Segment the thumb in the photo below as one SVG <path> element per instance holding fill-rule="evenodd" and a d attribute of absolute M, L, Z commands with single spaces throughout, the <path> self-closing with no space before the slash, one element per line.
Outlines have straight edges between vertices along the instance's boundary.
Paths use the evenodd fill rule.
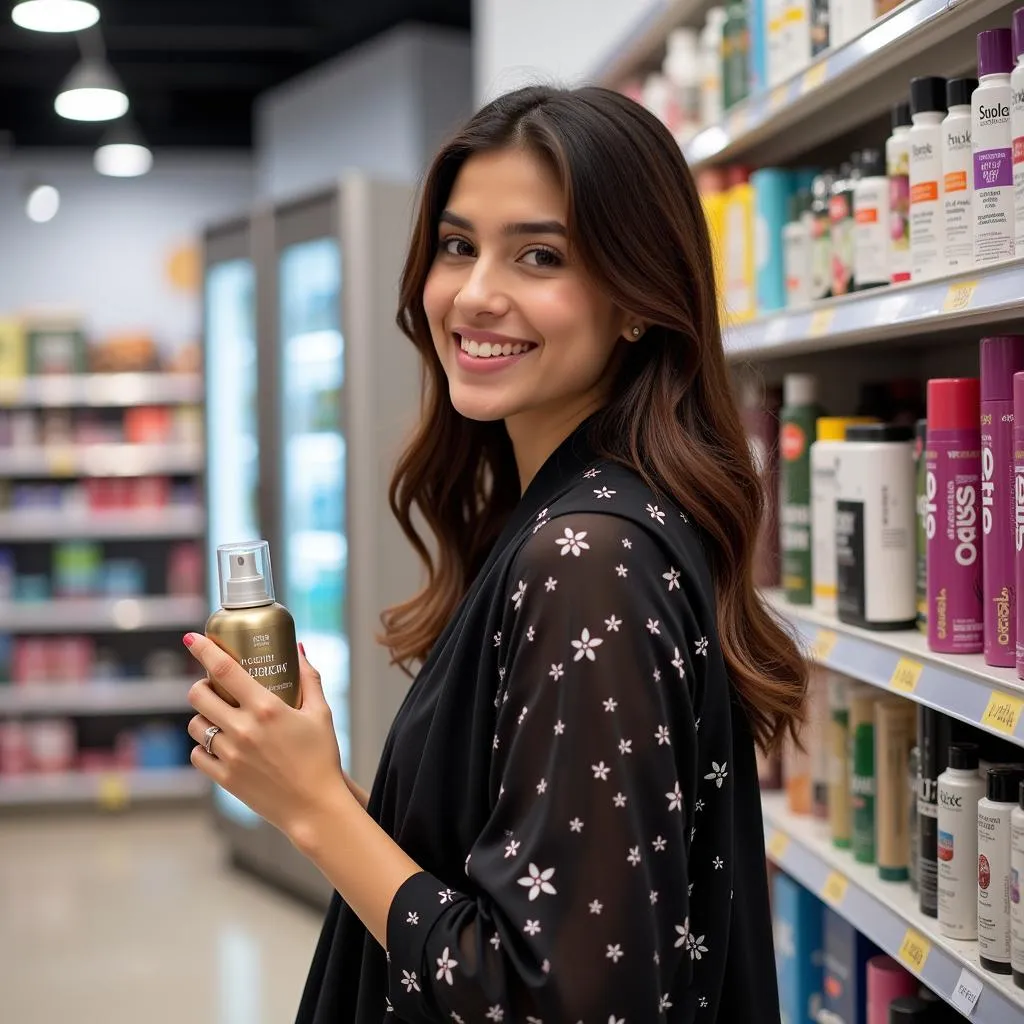
<path fill-rule="evenodd" d="M 320 673 L 310 664 L 306 656 L 304 646 L 300 641 L 298 645 L 300 668 L 300 689 L 302 706 L 306 707 L 325 706 L 327 702 L 324 695 Z"/>

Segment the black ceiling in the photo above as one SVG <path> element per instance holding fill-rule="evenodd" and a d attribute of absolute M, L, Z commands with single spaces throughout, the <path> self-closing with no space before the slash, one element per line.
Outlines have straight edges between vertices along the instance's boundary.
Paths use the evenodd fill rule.
<path fill-rule="evenodd" d="M 404 21 L 468 29 L 471 0 L 95 0 L 101 11 L 100 27 L 110 62 L 125 85 L 136 121 L 151 147 L 248 147 L 251 143 L 251 108 L 257 94 Z M 37 33 L 17 28 L 9 18 L 10 0 L 0 0 L 0 134 L 16 147 L 95 145 L 104 127 L 67 121 L 56 115 L 52 104 L 62 81 L 79 57 L 75 36 Z"/>

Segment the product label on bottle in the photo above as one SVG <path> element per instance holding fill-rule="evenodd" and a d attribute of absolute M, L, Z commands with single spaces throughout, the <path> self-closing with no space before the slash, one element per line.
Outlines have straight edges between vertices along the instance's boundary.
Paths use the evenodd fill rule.
<path fill-rule="evenodd" d="M 982 264 L 1013 258 L 1015 254 L 1014 187 L 1013 155 L 1010 122 L 1010 88 L 1008 83 L 1003 87 L 977 89 L 972 99 L 974 189 L 975 263 Z"/>
<path fill-rule="evenodd" d="M 795 603 L 810 604 L 812 600 L 811 555 L 810 463 L 808 445 L 808 437 L 813 425 L 815 410 L 808 410 L 784 419 L 780 433 L 780 462 L 782 499 L 780 540 L 782 549 L 783 585 L 789 599 Z"/>
<path fill-rule="evenodd" d="M 810 300 L 810 269 L 811 251 L 810 240 L 803 222 L 792 222 L 785 227 L 783 234 L 783 246 L 786 295 L 787 308 L 803 305 Z"/>
<path fill-rule="evenodd" d="M 1012 165 L 1013 174 L 1016 242 L 1015 247 L 1016 252 L 1024 254 L 1024 74 L 1018 70 L 1011 78 L 1011 109 Z"/>
<path fill-rule="evenodd" d="M 810 288 L 810 297 L 812 301 L 828 297 L 831 293 L 831 242 L 830 223 L 827 214 L 815 214 L 810 217 L 811 261 Z"/>
<path fill-rule="evenodd" d="M 944 250 L 947 268 L 951 271 L 960 271 L 969 269 L 973 266 L 974 256 L 971 175 L 972 161 L 972 147 L 969 116 L 944 122 L 943 176 L 943 195 L 945 242 Z"/>
<path fill-rule="evenodd" d="M 980 653 L 983 649 L 981 526 L 981 449 L 929 441 L 926 453 L 925 527 L 928 547 L 928 641 L 932 650 L 950 653 Z"/>
<path fill-rule="evenodd" d="M 1024 573 L 1024 437 L 1019 438 L 1015 437 L 1014 450 L 1014 542 L 1017 570 L 1015 581 Z M 1016 624 L 1017 630 L 1016 657 L 1018 674 L 1024 676 L 1021 671 L 1024 661 L 1024 602 L 1016 601 Z"/>
<path fill-rule="evenodd" d="M 977 934 L 977 858 L 978 854 L 977 805 L 984 793 L 984 785 L 978 775 L 969 781 L 954 778 L 951 782 L 944 776 L 939 783 L 939 808 L 937 849 L 939 921 L 943 933 L 955 938 L 974 939 Z"/>
<path fill-rule="evenodd" d="M 1024 819 L 1019 813 L 1012 814 L 1009 894 L 1010 902 L 1011 950 L 1011 964 L 1013 971 L 1024 972 L 1024 904 L 1021 891 L 1024 884 Z"/>
<path fill-rule="evenodd" d="M 910 260 L 910 236 L 909 217 L 910 213 L 909 148 L 904 139 L 891 140 L 887 148 L 887 174 L 889 182 L 889 267 L 890 279 L 894 283 L 910 280 L 911 265 Z"/>
<path fill-rule="evenodd" d="M 982 471 L 983 582 L 984 586 L 985 634 L 984 646 L 986 663 L 994 666 L 1013 667 L 1016 660 L 1016 600 L 1014 542 L 1015 502 L 1013 435 L 1014 418 L 1012 402 L 986 403 L 981 415 Z"/>
<path fill-rule="evenodd" d="M 851 768 L 850 775 L 852 822 L 852 848 L 856 860 L 863 863 L 874 863 L 876 858 L 875 783 L 875 758 L 874 753 L 875 731 L 872 723 L 860 722 L 852 731 L 850 739 L 851 751 Z"/>
<path fill-rule="evenodd" d="M 837 609 L 840 620 L 860 624 L 865 623 L 865 607 L 864 506 L 863 502 L 837 501 L 835 505 L 835 549 L 837 592 Z"/>
<path fill-rule="evenodd" d="M 888 253 L 889 243 L 889 183 L 882 177 L 859 181 L 855 189 L 854 232 L 854 277 L 858 288 L 888 282 L 890 277 Z"/>
<path fill-rule="evenodd" d="M 294 708 L 300 703 L 299 665 L 293 620 L 286 610 L 279 605 L 248 609 L 224 610 L 214 613 L 207 625 L 207 636 L 233 657 L 255 680 Z"/>
<path fill-rule="evenodd" d="M 979 953 L 987 959 L 1007 964 L 1010 960 L 1010 818 L 1012 807 L 995 811 L 990 804 L 986 810 L 986 801 L 982 801 L 977 814 L 978 846 L 978 931 Z"/>
<path fill-rule="evenodd" d="M 927 280 L 940 275 L 945 270 L 942 208 L 940 202 L 940 187 L 942 179 L 941 128 L 936 126 L 928 131 L 910 130 L 910 218 L 911 278 L 915 281 Z"/>
<path fill-rule="evenodd" d="M 835 519 L 836 503 L 836 459 L 832 451 L 819 447 L 826 442 L 819 442 L 812 450 L 811 462 L 812 494 L 812 576 L 814 605 L 826 611 L 834 611 L 837 593 Z"/>
<path fill-rule="evenodd" d="M 917 628 L 923 632 L 927 627 L 927 568 L 926 499 L 927 471 L 924 441 L 919 435 L 915 440 L 916 506 L 916 587 L 917 609 Z"/>
<path fill-rule="evenodd" d="M 831 286 L 833 295 L 847 294 L 853 290 L 853 262 L 854 258 L 853 241 L 853 214 L 850 192 L 844 192 L 832 197 L 829 204 L 829 211 L 831 246 Z"/>

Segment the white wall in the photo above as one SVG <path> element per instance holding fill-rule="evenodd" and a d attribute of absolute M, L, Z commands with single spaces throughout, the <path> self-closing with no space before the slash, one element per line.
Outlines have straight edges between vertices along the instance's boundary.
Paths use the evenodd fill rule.
<path fill-rule="evenodd" d="M 668 0 L 515 0 L 473 0 L 474 94 L 479 104 L 499 94 L 526 84 L 577 85 L 590 78 L 633 28 L 667 4 Z"/>
<path fill-rule="evenodd" d="M 285 199 L 325 186 L 347 170 L 359 170 L 371 176 L 399 182 L 415 182 L 440 139 L 469 114 L 472 104 L 472 67 L 469 33 L 413 25 L 401 26 L 260 96 L 255 109 L 258 190 L 261 198 Z"/>
<path fill-rule="evenodd" d="M 88 151 L 72 155 L 40 152 L 20 153 L 0 165 L 0 315 L 41 308 L 73 309 L 83 314 L 88 330 L 99 335 L 111 331 L 140 329 L 151 332 L 164 347 L 198 339 L 200 328 L 200 295 L 177 290 L 168 279 L 166 260 L 175 249 L 198 241 L 200 229 L 208 222 L 240 212 L 250 205 L 253 195 L 253 165 L 249 155 L 182 154 L 158 156 L 150 175 L 135 179 L 104 178 L 94 171 Z M 46 224 L 31 223 L 25 213 L 25 187 L 32 178 L 55 185 L 61 191 L 61 208 L 55 219 Z"/>

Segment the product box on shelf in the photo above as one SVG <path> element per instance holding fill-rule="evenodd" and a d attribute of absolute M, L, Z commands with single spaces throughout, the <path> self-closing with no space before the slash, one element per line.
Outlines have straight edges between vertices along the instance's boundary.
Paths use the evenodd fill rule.
<path fill-rule="evenodd" d="M 868 960 L 879 952 L 876 946 L 843 917 L 829 908 L 824 906 L 824 958 L 823 1007 L 826 1012 L 822 1019 L 834 1024 L 865 1024 L 867 1007 L 866 968 Z"/>
<path fill-rule="evenodd" d="M 790 1024 L 815 1024 L 821 1007 L 823 982 L 822 917 L 823 906 L 817 897 L 781 871 L 774 877 L 772 902 L 775 949 L 782 1017 Z"/>
<path fill-rule="evenodd" d="M 25 334 L 22 324 L 18 321 L 11 319 L 0 319 L 0 378 L 16 380 L 23 377 L 27 371 L 27 350 Z"/>
<path fill-rule="evenodd" d="M 84 372 L 87 367 L 86 339 L 83 328 L 78 318 L 54 317 L 34 317 L 26 319 L 25 326 L 29 367 L 31 374 L 71 374 Z"/>

